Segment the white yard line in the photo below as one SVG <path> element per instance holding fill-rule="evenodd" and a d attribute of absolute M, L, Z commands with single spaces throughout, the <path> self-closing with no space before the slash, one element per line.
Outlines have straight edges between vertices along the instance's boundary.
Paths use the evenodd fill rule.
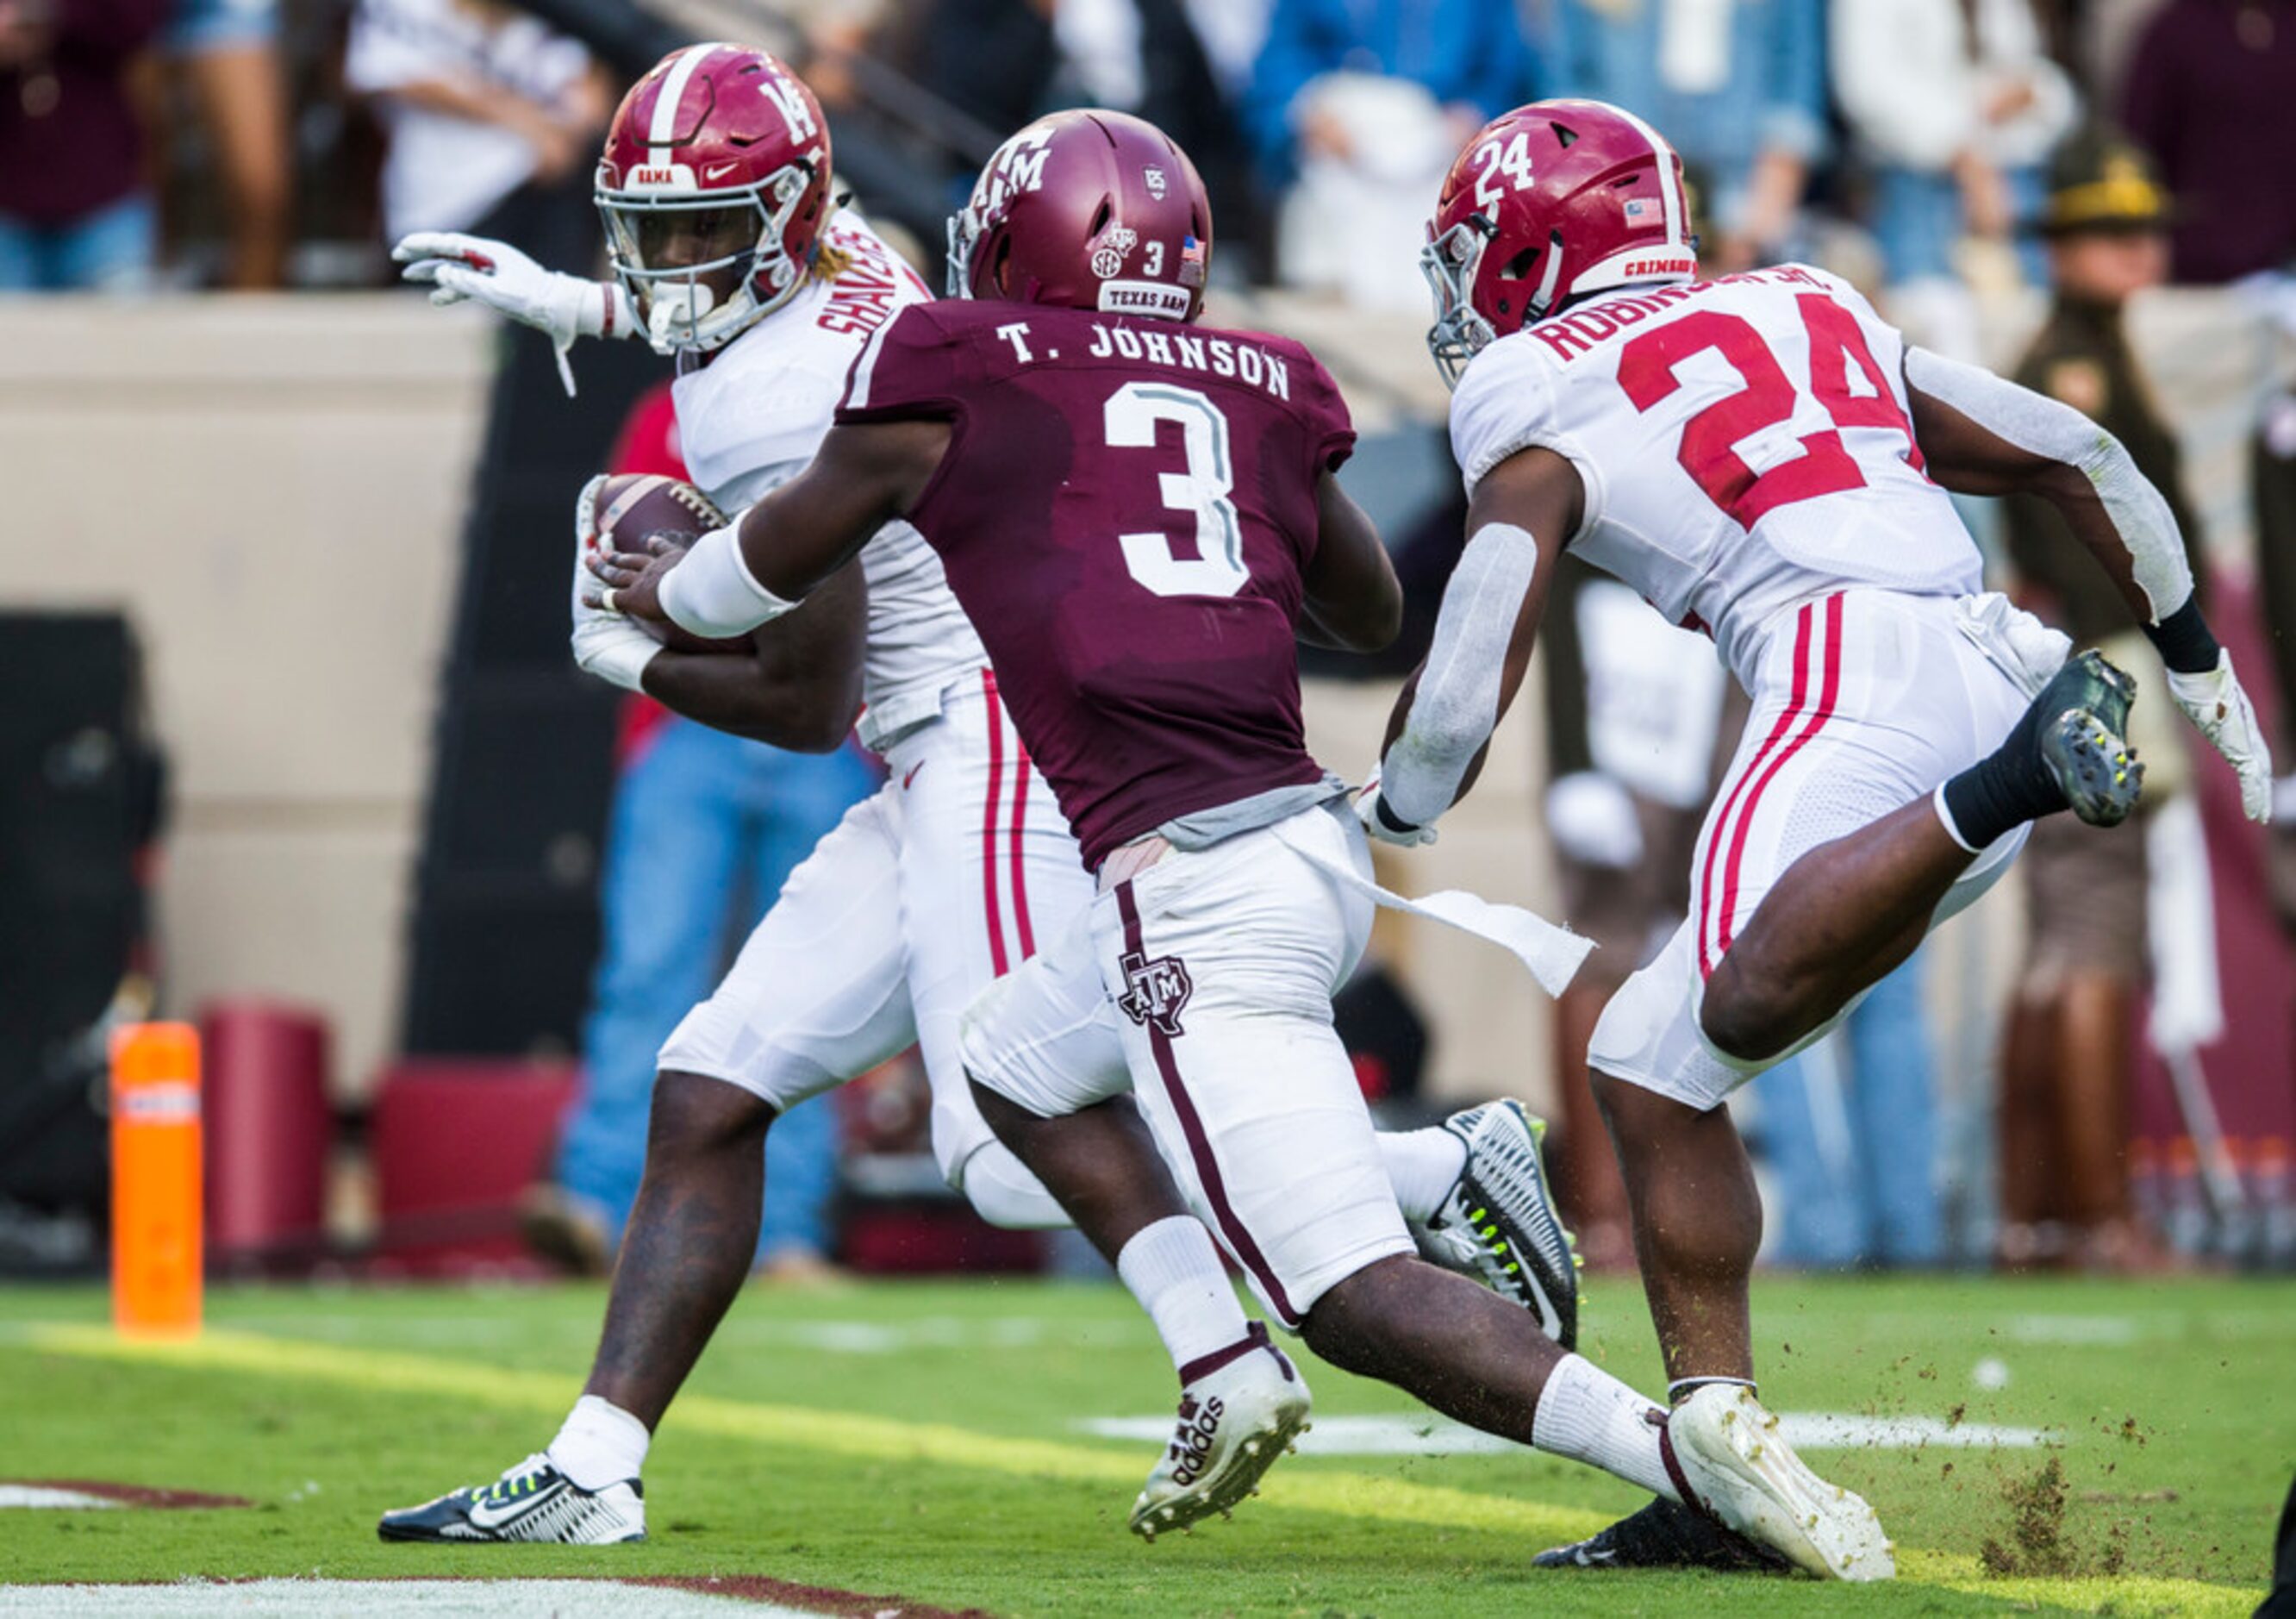
<path fill-rule="evenodd" d="M 0 1586 L 0 1615 L 34 1619 L 78 1619 L 83 1615 L 113 1619 L 206 1619 L 216 1615 L 238 1619 L 309 1619 L 309 1615 L 380 1616 L 420 1613 L 427 1619 L 820 1619 L 818 1613 L 677 1590 L 606 1581 L 563 1580 L 379 1580 L 274 1579 L 229 1583 L 192 1581 L 168 1585 L 80 1585 Z"/>
<path fill-rule="evenodd" d="M 45 1486 L 20 1484 L 0 1484 L 0 1509 L 17 1508 L 46 1509 L 99 1509 L 117 1508 L 125 1503 L 87 1492 Z"/>
<path fill-rule="evenodd" d="M 1970 1423 L 1954 1424 L 1929 1416 L 1867 1417 L 1852 1413 L 1781 1413 L 1783 1431 L 1789 1443 L 1801 1450 L 1957 1448 L 2029 1448 L 2046 1442 L 2045 1430 Z M 1501 1452 L 1519 1449 L 1508 1442 L 1446 1420 L 1411 1416 L 1320 1417 L 1299 1442 L 1302 1453 L 1333 1456 L 1477 1454 Z M 1168 1438 L 1173 1419 L 1168 1415 L 1086 1418 L 1072 1425 L 1078 1431 L 1105 1438 L 1156 1442 Z"/>

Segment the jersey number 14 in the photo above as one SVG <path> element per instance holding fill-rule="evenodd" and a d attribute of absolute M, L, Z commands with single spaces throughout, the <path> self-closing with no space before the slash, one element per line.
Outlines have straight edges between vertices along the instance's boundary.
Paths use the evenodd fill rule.
<path fill-rule="evenodd" d="M 1736 446 L 1791 419 L 1801 397 L 1757 327 L 1740 316 L 1716 310 L 1698 311 L 1635 338 L 1622 349 L 1618 379 L 1639 412 L 1646 413 L 1679 390 L 1677 368 L 1693 354 L 1714 349 L 1741 374 L 1744 388 L 1706 407 L 1687 421 L 1677 450 L 1677 461 L 1708 497 L 1746 530 L 1781 505 L 1864 487 L 1867 479 L 1841 440 L 1841 429 L 1862 427 L 1894 430 L 1906 440 L 1905 461 L 1917 473 L 1924 467 L 1911 423 L 1899 406 L 1852 312 L 1823 293 L 1801 293 L 1796 300 L 1808 338 L 1811 360 L 1810 392 L 1837 425 L 1800 436 L 1802 453 L 1758 473 L 1738 453 Z M 1860 373 L 1867 391 L 1851 391 L 1850 367 Z"/>

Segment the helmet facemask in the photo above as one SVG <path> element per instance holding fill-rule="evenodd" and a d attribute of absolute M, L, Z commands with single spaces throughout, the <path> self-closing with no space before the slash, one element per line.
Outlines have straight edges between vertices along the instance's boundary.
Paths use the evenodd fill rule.
<path fill-rule="evenodd" d="M 783 244 L 814 177 L 812 166 L 801 160 L 789 164 L 754 186 L 683 193 L 599 190 L 595 200 L 604 222 L 614 270 L 629 295 L 652 346 L 660 352 L 715 349 L 788 300 L 802 284 L 808 265 L 794 260 Z"/>
<path fill-rule="evenodd" d="M 970 204 L 949 217 L 947 222 L 947 247 L 944 295 L 951 299 L 969 299 L 972 296 L 970 275 L 972 259 L 980 236 L 980 226 L 976 211 Z"/>
<path fill-rule="evenodd" d="M 1511 318 L 1505 333 L 1475 305 L 1474 293 L 1488 250 L 1497 236 L 1497 227 L 1481 213 L 1472 213 L 1439 236 L 1430 223 L 1430 240 L 1420 256 L 1421 266 L 1435 297 L 1437 317 L 1428 334 L 1429 348 L 1448 387 L 1454 390 L 1472 358 L 1492 341 L 1555 311 L 1564 253 L 1560 232 L 1551 232 L 1546 247 L 1525 249 L 1498 272 L 1502 290 L 1522 285 L 1534 264 L 1541 265 L 1539 284 L 1524 296 L 1521 315 Z M 1498 305 L 1501 317 L 1513 316 L 1505 300 Z"/>
<path fill-rule="evenodd" d="M 1428 347 L 1447 387 L 1454 390 L 1469 362 L 1497 335 L 1489 322 L 1473 308 L 1472 292 L 1486 251 L 1496 231 L 1481 214 L 1472 214 L 1439 236 L 1430 223 L 1428 242 L 1420 253 L 1420 265 L 1434 299 L 1436 318 L 1427 335 Z"/>

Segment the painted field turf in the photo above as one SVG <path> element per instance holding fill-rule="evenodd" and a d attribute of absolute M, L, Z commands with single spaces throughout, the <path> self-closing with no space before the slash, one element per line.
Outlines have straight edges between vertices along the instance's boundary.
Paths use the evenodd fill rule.
<path fill-rule="evenodd" d="M 1010 1615 L 1669 1613 L 1688 1611 L 2247 1613 L 2261 1592 L 2276 1517 L 2296 1465 L 2296 1289 L 2284 1283 L 1765 1279 L 1756 1300 L 1766 1400 L 1780 1409 L 2046 1428 L 2059 1443 L 2044 1449 L 1877 1448 L 1810 1453 L 1820 1471 L 1869 1495 L 1902 1549 L 1897 1585 L 1852 1589 L 1759 1578 L 1532 1571 L 1529 1554 L 1636 1506 L 1635 1492 L 1576 1466 L 1529 1454 L 1300 1456 L 1288 1460 L 1234 1521 L 1144 1547 L 1122 1529 L 1151 1448 L 1093 1435 L 1085 1422 L 1165 1412 L 1176 1392 L 1148 1327 L 1113 1288 L 989 1282 L 750 1292 L 739 1303 L 654 1447 L 647 1475 L 650 1545 L 611 1549 L 383 1547 L 373 1537 L 376 1514 L 489 1475 L 548 1441 L 588 1359 L 603 1302 L 598 1290 L 226 1290 L 211 1296 L 208 1336 L 181 1349 L 118 1345 L 95 1289 L 0 1291 L 0 1479 L 90 1478 L 244 1496 L 252 1510 L 0 1511 L 0 1584 L 264 1576 L 755 1575 Z M 1587 1352 L 1644 1389 L 1658 1386 L 1655 1352 L 1637 1290 L 1595 1286 Z M 1407 1416 L 1412 1401 L 1306 1359 L 1320 1416 Z"/>

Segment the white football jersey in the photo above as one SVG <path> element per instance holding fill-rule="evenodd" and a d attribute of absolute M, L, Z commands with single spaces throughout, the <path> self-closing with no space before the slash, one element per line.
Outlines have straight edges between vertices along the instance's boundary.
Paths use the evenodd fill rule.
<path fill-rule="evenodd" d="M 1849 284 L 1819 269 L 1794 264 L 1685 286 L 1651 288 L 1585 304 L 1494 342 L 1472 360 L 1452 400 L 1452 444 L 1470 491 L 1493 468 L 1525 447 L 1546 447 L 1570 459 L 1585 481 L 1585 518 L 1570 548 L 1639 592 L 1672 621 L 1712 634 L 1723 660 L 1750 684 L 1758 628 L 1783 609 L 1856 585 L 1955 597 L 1981 589 L 1981 557 L 1945 492 L 1923 473 L 1903 380 L 1904 339 Z"/>
<path fill-rule="evenodd" d="M 931 297 L 920 277 L 849 210 L 832 222 L 826 239 L 852 262 L 834 281 L 809 285 L 709 359 L 679 374 L 672 389 L 682 451 L 694 482 L 728 514 L 745 508 L 808 464 L 830 428 L 853 360 L 870 337 L 906 305 Z M 977 682 L 988 656 L 947 584 L 939 557 L 910 524 L 898 521 L 877 531 L 860 554 L 869 599 L 861 740 L 873 749 L 939 711 L 942 693 L 959 679 Z"/>

